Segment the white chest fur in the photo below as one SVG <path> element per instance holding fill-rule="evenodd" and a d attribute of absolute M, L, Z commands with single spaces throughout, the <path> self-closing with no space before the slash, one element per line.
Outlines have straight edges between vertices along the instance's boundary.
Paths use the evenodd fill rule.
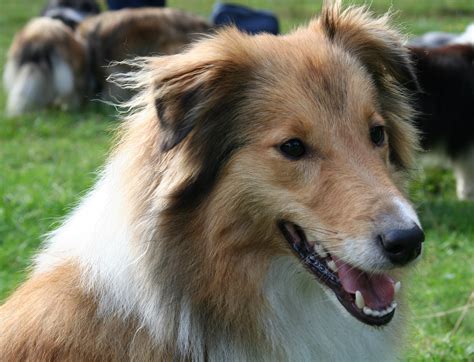
<path fill-rule="evenodd" d="M 344 309 L 335 298 L 331 291 L 325 291 L 320 285 L 297 261 L 290 258 L 280 258 L 274 262 L 266 282 L 266 293 L 274 312 L 269 318 L 267 328 L 271 333 L 274 345 L 281 347 L 288 360 L 299 361 L 386 361 L 396 360 L 397 351 L 400 347 L 399 332 L 403 319 L 398 312 L 388 326 L 381 327 L 372 327 L 359 322 Z"/>

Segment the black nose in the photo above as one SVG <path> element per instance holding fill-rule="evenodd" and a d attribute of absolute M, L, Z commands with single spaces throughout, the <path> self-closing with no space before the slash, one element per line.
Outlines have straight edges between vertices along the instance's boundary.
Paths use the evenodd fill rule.
<path fill-rule="evenodd" d="M 380 240 L 385 254 L 392 263 L 399 265 L 404 265 L 417 257 L 421 253 L 422 245 L 425 237 L 423 231 L 416 225 L 410 229 L 396 229 L 390 230 L 378 236 Z"/>

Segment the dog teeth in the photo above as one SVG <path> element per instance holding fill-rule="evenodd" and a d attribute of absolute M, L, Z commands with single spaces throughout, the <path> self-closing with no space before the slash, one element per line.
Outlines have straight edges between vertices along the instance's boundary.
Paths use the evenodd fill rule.
<path fill-rule="evenodd" d="M 394 293 L 396 296 L 399 292 L 401 287 L 401 282 L 399 281 L 397 281 L 394 286 Z"/>
<path fill-rule="evenodd" d="M 364 309 L 365 305 L 365 303 L 364 298 L 362 294 L 358 289 L 355 294 L 355 302 L 358 308 L 360 309 Z"/>
<path fill-rule="evenodd" d="M 315 244 L 314 246 L 314 250 L 320 257 L 324 258 L 328 256 L 327 252 L 324 249 L 320 244 Z"/>
<path fill-rule="evenodd" d="M 372 310 L 372 315 L 378 317 L 380 317 L 382 312 L 383 311 Z"/>
<path fill-rule="evenodd" d="M 329 260 L 327 261 L 327 265 L 333 272 L 337 272 L 338 270 L 338 269 L 334 261 L 333 260 Z"/>
<path fill-rule="evenodd" d="M 367 315 L 372 316 L 374 311 L 368 307 L 364 306 L 363 309 L 363 313 Z"/>
<path fill-rule="evenodd" d="M 371 316 L 380 317 L 382 317 L 391 313 L 397 306 L 397 304 L 394 300 L 388 307 L 383 310 L 374 310 L 366 306 L 365 305 L 362 309 L 364 314 Z M 356 293 L 356 299 L 357 297 L 357 291 Z"/>
<path fill-rule="evenodd" d="M 314 248 L 314 252 L 319 255 L 322 248 L 319 244 L 315 244 L 313 248 Z"/>

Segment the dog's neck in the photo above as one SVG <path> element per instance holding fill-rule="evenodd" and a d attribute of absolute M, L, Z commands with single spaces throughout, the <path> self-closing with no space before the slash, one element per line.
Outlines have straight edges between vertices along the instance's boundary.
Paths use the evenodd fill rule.
<path fill-rule="evenodd" d="M 315 280 L 291 257 L 274 258 L 268 267 L 259 294 L 260 300 L 243 299 L 235 303 L 242 309 L 233 311 L 234 315 L 227 320 L 219 321 L 205 302 L 196 305 L 190 290 L 198 286 L 184 284 L 183 279 L 166 280 L 166 274 L 159 271 L 171 262 L 162 256 L 164 249 L 155 250 L 158 235 L 143 225 L 132 226 L 137 221 L 135 212 L 130 207 L 127 193 L 123 190 L 124 180 L 120 179 L 122 163 L 116 160 L 110 163 L 96 186 L 62 226 L 49 237 L 45 251 L 37 259 L 36 273 L 45 272 L 71 258 L 81 265 L 85 291 L 96 296 L 100 315 L 106 317 L 111 315 L 137 319 L 158 345 L 169 345 L 183 356 L 193 356 L 193 360 L 203 360 L 205 355 L 211 360 L 311 360 L 317 356 L 317 360 L 349 360 L 355 355 L 387 359 L 394 355 L 400 316 L 396 316 L 389 326 L 381 329 L 366 326 L 357 321 L 330 299 Z M 190 259 L 183 262 L 196 263 Z M 154 213 L 146 217 L 153 219 Z M 159 206 L 154 212 L 159 213 Z M 219 313 L 226 314 L 223 309 Z"/>

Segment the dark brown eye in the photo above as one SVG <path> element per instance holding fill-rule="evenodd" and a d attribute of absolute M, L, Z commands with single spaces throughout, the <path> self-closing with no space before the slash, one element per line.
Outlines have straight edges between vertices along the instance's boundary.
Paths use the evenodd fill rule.
<path fill-rule="evenodd" d="M 385 140 L 385 133 L 384 126 L 375 126 L 370 128 L 370 136 L 372 143 L 378 147 L 379 147 L 383 145 Z"/>
<path fill-rule="evenodd" d="M 280 145 L 280 151 L 286 156 L 292 159 L 298 159 L 302 157 L 306 152 L 304 145 L 302 141 L 298 139 L 291 139 Z"/>

